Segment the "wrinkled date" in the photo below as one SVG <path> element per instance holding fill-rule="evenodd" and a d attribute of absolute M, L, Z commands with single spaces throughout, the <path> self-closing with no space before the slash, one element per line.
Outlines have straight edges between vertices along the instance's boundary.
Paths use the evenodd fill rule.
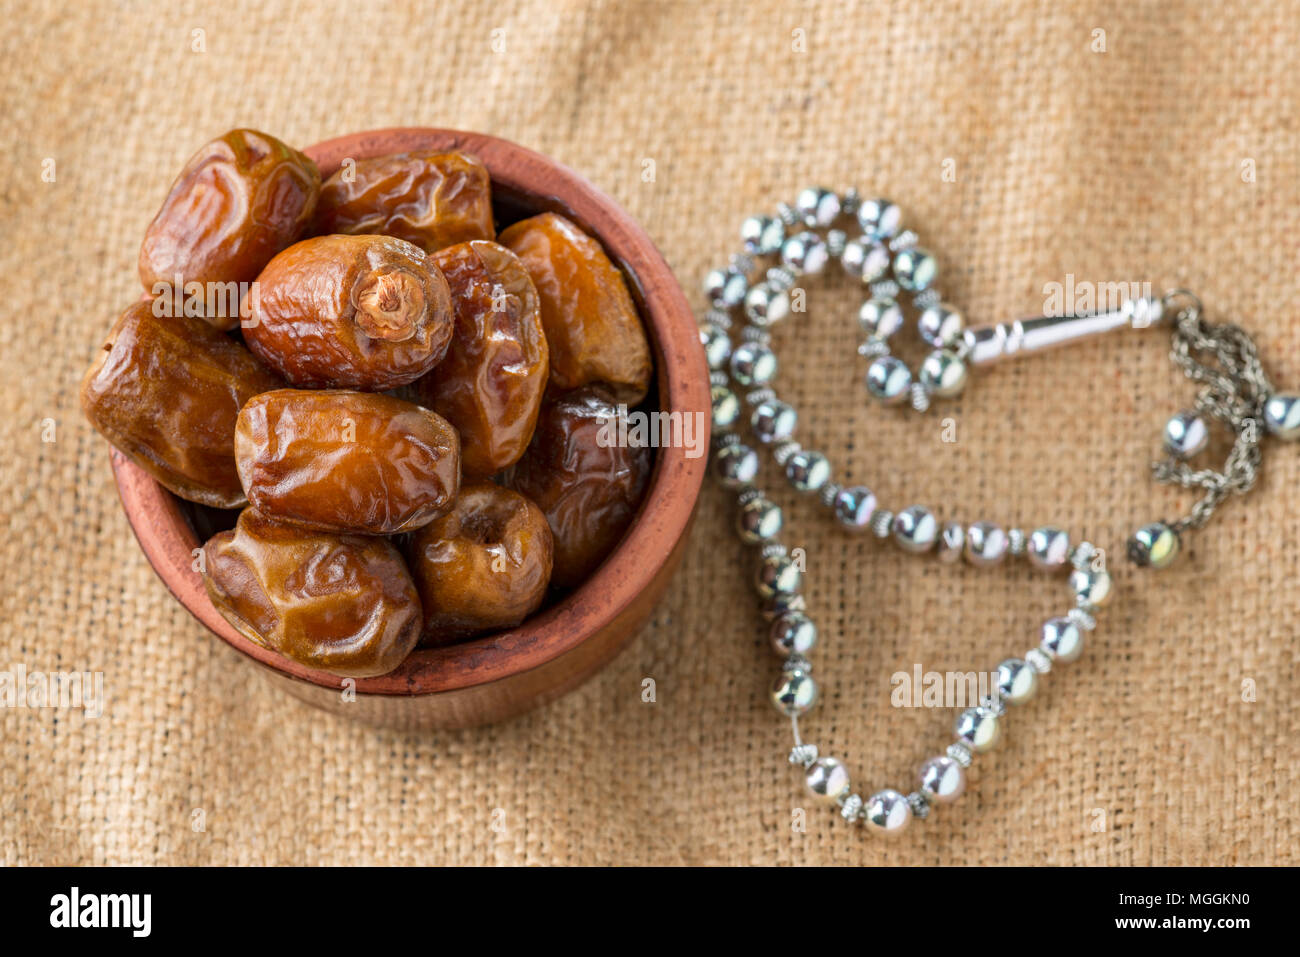
<path fill-rule="evenodd" d="M 591 383 L 603 382 L 612 387 L 617 400 L 632 406 L 644 398 L 651 378 L 651 356 L 644 330 L 620 271 L 611 263 L 598 242 L 561 215 L 547 213 L 518 222 L 503 231 L 498 240 L 518 256 L 530 274 L 540 298 L 540 312 L 550 352 L 550 386 L 556 390 L 570 390 Z"/>
<path fill-rule="evenodd" d="M 112 444 L 171 491 L 184 499 L 219 508 L 239 507 L 245 500 L 236 468 L 232 446 L 239 409 L 253 396 L 284 385 L 243 347 L 202 320 L 185 316 L 155 317 L 150 301 L 134 303 L 119 317 L 81 384 L 80 401 L 87 418 Z"/>
<path fill-rule="evenodd" d="M 460 152 L 437 152 L 424 150 L 360 160 L 332 175 L 323 186 L 315 224 L 315 233 L 382 234 L 405 239 L 430 252 L 461 242 L 494 238 L 489 173 L 475 156 Z"/>
<path fill-rule="evenodd" d="M 239 284 L 252 282 L 273 257 L 301 237 L 313 215 L 321 187 L 320 173 L 312 160 L 273 137 L 253 130 L 236 129 L 202 147 L 186 164 L 147 230 L 139 255 L 139 275 L 147 291 L 157 296 L 180 280 L 182 284 Z M 210 312 L 205 317 L 218 328 L 230 330 L 241 321 L 236 290 L 236 310 L 223 309 L 221 316 Z"/>
<path fill-rule="evenodd" d="M 420 527 L 448 509 L 459 490 L 459 439 L 454 429 L 436 413 L 393 397 L 341 390 L 305 391 L 282 389 L 254 397 L 240 411 L 234 437 L 234 451 L 240 480 L 251 504 L 269 517 L 315 529 L 377 534 L 392 534 Z"/>
<path fill-rule="evenodd" d="M 449 281 L 457 326 L 447 357 L 417 384 L 421 401 L 448 419 L 459 431 L 462 443 L 462 469 L 467 476 L 487 477 L 513 464 L 523 455 L 535 426 L 548 375 L 548 350 L 539 314 L 537 293 L 529 276 L 514 253 L 491 241 L 472 241 L 447 248 L 429 257 Z"/>
<path fill-rule="evenodd" d="M 621 447 L 608 440 L 618 411 L 611 394 L 603 386 L 588 386 L 549 400 L 544 404 L 528 451 L 506 477 L 507 483 L 537 504 L 546 516 L 554 537 L 553 583 L 562 587 L 577 586 L 590 574 L 619 541 L 630 524 L 643 495 L 652 463 L 650 448 Z"/>
<path fill-rule="evenodd" d="M 553 556 L 552 535 L 545 516 L 537 506 L 521 494 L 488 482 L 464 487 L 450 512 L 417 531 L 412 542 L 410 567 L 426 611 L 422 644 L 442 645 L 485 632 L 515 627 L 542 604 L 551 575 Z"/>
<path fill-rule="evenodd" d="M 452 337 L 454 321 L 447 281 L 416 246 L 390 237 L 336 235 L 304 240 L 275 257 L 258 278 L 259 290 L 250 326 L 243 331 L 250 348 L 294 385 L 307 388 L 348 388 L 383 392 L 414 381 L 442 360 Z"/>
<path fill-rule="evenodd" d="M 208 595 L 219 612 L 245 637 L 307 666 L 344 676 L 361 677 L 387 674 L 402 663 L 419 640 L 423 612 L 410 574 L 397 548 L 382 539 L 316 532 L 274 521 L 249 507 L 241 513 L 235 528 L 212 537 L 203 547 L 203 578 Z"/>

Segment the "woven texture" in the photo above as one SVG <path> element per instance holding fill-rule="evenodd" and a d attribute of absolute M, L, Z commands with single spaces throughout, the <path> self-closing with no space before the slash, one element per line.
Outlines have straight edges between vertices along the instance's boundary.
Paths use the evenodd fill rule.
<path fill-rule="evenodd" d="M 106 445 L 79 416 L 76 385 L 113 316 L 135 296 L 138 241 L 176 171 L 201 143 L 235 125 L 262 128 L 300 146 L 357 129 L 416 124 L 483 130 L 529 145 L 583 172 L 644 224 L 700 308 L 699 278 L 736 248 L 739 221 L 815 182 L 891 195 L 941 259 L 940 289 L 977 321 L 1038 313 L 1047 283 L 1149 282 L 1196 288 L 1213 318 L 1233 318 L 1255 334 L 1275 382 L 1300 386 L 1300 318 L 1294 313 L 1296 238 L 1300 233 L 1300 21 L 1287 3 L 947 3 L 920 5 L 693 3 L 269 4 L 54 4 L 19 1 L 0 36 L 6 174 L 0 198 L 1 321 L 0 669 L 103 671 L 107 704 L 101 718 L 66 709 L 4 711 L 0 750 L 0 860 L 7 863 L 679 863 L 1296 864 L 1300 846 L 1296 636 L 1300 612 L 1300 554 L 1295 507 L 1300 447 L 1270 445 L 1258 489 L 1228 506 L 1167 573 L 1137 573 L 1118 554 L 1136 524 L 1184 511 L 1192 497 L 1148 480 L 1162 422 L 1194 394 L 1168 361 L 1164 332 L 1133 333 L 1000 367 L 974 379 L 963 398 L 924 418 L 867 405 L 856 347 L 855 294 L 840 280 L 809 284 L 809 316 L 779 331 L 782 393 L 801 409 L 800 437 L 831 452 L 840 478 L 868 483 L 890 507 L 932 502 L 947 516 L 1024 525 L 1053 521 L 1110 549 L 1119 593 L 1078 664 L 1053 671 L 998 750 L 977 760 L 967 796 L 889 845 L 813 806 L 785 759 L 790 734 L 765 700 L 777 663 L 767 651 L 725 494 L 706 486 L 686 560 L 649 626 L 612 665 L 575 693 L 506 726 L 425 736 L 370 730 L 316 713 L 277 693 L 174 603 L 139 551 L 114 494 Z M 836 531 L 815 504 L 779 488 L 791 544 L 807 550 L 809 603 L 824 632 L 814 657 L 825 695 L 804 734 L 848 763 L 860 788 L 911 787 L 915 765 L 949 741 L 952 710 L 890 707 L 892 673 L 984 669 L 1033 645 L 1039 622 L 1066 606 L 1065 586 L 1026 569 L 950 567 Z M 641 701 L 644 678 L 656 681 L 656 702 Z"/>

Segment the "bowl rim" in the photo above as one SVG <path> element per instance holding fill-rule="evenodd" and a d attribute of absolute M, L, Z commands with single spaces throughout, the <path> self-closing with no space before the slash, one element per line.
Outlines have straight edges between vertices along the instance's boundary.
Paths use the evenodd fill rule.
<path fill-rule="evenodd" d="M 176 599 L 207 628 L 240 653 L 289 678 L 314 685 L 370 695 L 415 696 L 453 691 L 491 683 L 536 668 L 570 651 L 613 622 L 649 587 L 678 540 L 686 534 L 708 462 L 710 415 L 709 376 L 692 311 L 671 270 L 647 234 L 616 202 L 568 167 L 526 147 L 486 134 L 433 127 L 401 127 L 363 131 L 327 140 L 304 149 L 328 178 L 347 158 L 360 159 L 415 149 L 466 150 L 482 160 L 492 177 L 493 189 L 531 199 L 538 211 L 560 211 L 597 238 L 628 281 L 652 345 L 661 411 L 701 412 L 703 454 L 691 459 L 683 446 L 660 446 L 642 504 L 622 540 L 585 583 L 552 607 L 507 631 L 447 647 L 416 649 L 397 670 L 377 677 L 347 678 L 303 666 L 242 636 L 214 609 L 195 566 L 200 541 L 181 511 L 180 500 L 114 448 L 110 459 L 126 517 L 152 567 Z"/>

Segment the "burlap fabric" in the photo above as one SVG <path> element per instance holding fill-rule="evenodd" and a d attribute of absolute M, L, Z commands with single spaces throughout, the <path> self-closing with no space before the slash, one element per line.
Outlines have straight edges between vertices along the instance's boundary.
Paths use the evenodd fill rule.
<path fill-rule="evenodd" d="M 575 694 L 504 727 L 426 736 L 379 732 L 320 715 L 267 689 L 249 664 L 215 641 L 170 598 L 140 553 L 117 504 L 105 444 L 80 418 L 76 384 L 113 315 L 139 291 L 134 267 L 140 236 L 176 170 L 200 143 L 237 124 L 263 128 L 299 145 L 366 127 L 433 125 L 488 131 L 534 147 L 582 171 L 641 220 L 700 306 L 699 277 L 736 247 L 738 221 L 813 182 L 878 190 L 898 199 L 941 257 L 944 293 L 981 320 L 1037 313 L 1047 284 L 1137 282 L 1195 287 L 1214 316 L 1232 316 L 1257 334 L 1276 381 L 1300 386 L 1300 319 L 1296 315 L 1300 18 L 1288 3 L 947 3 L 928 5 L 697 3 L 268 4 L 262 0 L 179 11 L 169 4 L 12 4 L 2 36 L 3 193 L 0 613 L 3 669 L 103 671 L 107 705 L 97 720 L 72 709 L 3 712 L 0 859 L 7 863 L 893 863 L 1230 864 L 1295 862 L 1300 844 L 1296 642 L 1300 583 L 1296 506 L 1300 448 L 1273 446 L 1255 494 L 1230 504 L 1173 571 L 1139 575 L 1117 556 L 1131 527 L 1190 505 L 1190 496 L 1151 484 L 1147 472 L 1162 421 L 1193 394 L 1169 363 L 1164 333 L 1130 334 L 1000 368 L 974 381 L 963 399 L 925 418 L 883 412 L 864 400 L 851 292 L 835 281 L 813 286 L 803 330 L 783 329 L 781 388 L 802 409 L 801 433 L 893 505 L 934 502 L 950 516 L 1025 524 L 1054 520 L 1112 550 L 1120 592 L 1080 663 L 1050 675 L 1038 700 L 1016 713 L 1006 745 L 978 761 L 966 799 L 886 846 L 811 805 L 785 759 L 789 733 L 764 699 L 773 673 L 722 492 L 706 486 L 686 561 L 649 627 L 609 668 Z M 789 543 L 807 549 L 809 602 L 825 633 L 815 660 L 825 699 L 805 730 L 827 752 L 845 757 L 862 788 L 910 784 L 915 764 L 947 743 L 953 711 L 890 707 L 892 673 L 983 669 L 1031 646 L 1039 621 L 1063 606 L 1064 587 L 1025 570 L 952 568 L 836 532 L 811 503 L 777 490 L 789 513 Z M 656 702 L 642 702 L 644 678 L 656 681 Z"/>

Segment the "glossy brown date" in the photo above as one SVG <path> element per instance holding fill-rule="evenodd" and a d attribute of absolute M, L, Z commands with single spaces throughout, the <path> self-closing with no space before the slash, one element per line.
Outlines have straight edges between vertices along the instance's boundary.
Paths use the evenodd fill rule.
<path fill-rule="evenodd" d="M 188 500 L 219 508 L 239 507 L 245 500 L 235 465 L 233 445 L 237 415 L 244 403 L 257 394 L 282 387 L 283 383 L 240 345 L 199 318 L 154 316 L 152 302 L 142 301 L 129 306 L 117 320 L 81 384 L 80 401 L 87 419 L 116 447 L 175 494 Z"/>
<path fill-rule="evenodd" d="M 553 552 L 552 535 L 541 509 L 521 494 L 489 482 L 463 487 L 451 511 L 417 531 L 412 541 L 410 567 L 426 612 L 422 645 L 443 645 L 475 635 L 516 626 L 536 610 L 543 601 L 552 570 Z"/>
<path fill-rule="evenodd" d="M 278 522 L 249 507 L 242 512 L 234 529 L 216 534 L 203 546 L 203 576 L 206 589 L 216 609 L 246 638 L 309 667 L 344 676 L 362 677 L 386 674 L 401 664 L 418 642 L 423 614 L 416 588 L 399 551 L 384 539 L 317 532 Z"/>
<path fill-rule="evenodd" d="M 303 388 L 347 388 L 379 392 L 406 385 L 432 369 L 445 355 L 453 333 L 453 314 L 447 281 L 416 246 L 387 236 L 335 236 L 316 237 L 296 244 L 274 258 L 258 278 L 258 294 L 244 336 L 251 349 L 292 384 Z"/>
<path fill-rule="evenodd" d="M 602 386 L 589 386 L 550 399 L 544 404 L 530 446 L 518 464 L 506 474 L 506 483 L 536 503 L 546 516 L 554 538 L 553 584 L 572 588 L 585 580 L 619 541 L 630 524 L 643 495 L 652 463 L 650 449 L 620 446 L 610 438 L 617 435 L 615 420 L 618 411 L 612 394 Z"/>
<path fill-rule="evenodd" d="M 283 389 L 256 396 L 239 413 L 234 438 L 234 453 L 240 480 L 251 504 L 269 517 L 314 529 L 380 535 L 400 533 L 423 525 L 449 509 L 459 489 L 459 439 L 454 429 L 436 413 L 390 396 L 339 390 L 307 391 Z"/>
<path fill-rule="evenodd" d="M 328 177 L 322 189 L 314 231 L 318 233 L 381 234 L 405 239 L 430 252 L 465 241 L 494 238 L 489 173 L 475 156 L 457 151 L 443 152 L 424 150 L 359 160 Z"/>
<path fill-rule="evenodd" d="M 525 265 L 539 294 L 541 316 L 550 351 L 550 387 L 563 392 L 592 383 L 604 383 L 611 387 L 617 400 L 632 406 L 644 398 L 650 383 L 652 361 L 644 330 L 621 273 L 607 257 L 599 243 L 566 218 L 551 212 L 515 223 L 500 234 L 499 242 L 513 251 Z"/>
<path fill-rule="evenodd" d="M 320 172 L 312 160 L 273 137 L 250 129 L 235 129 L 203 146 L 186 164 L 148 228 L 139 255 L 139 275 L 151 295 L 163 295 L 162 287 L 172 288 L 178 277 L 182 283 L 250 284 L 275 255 L 299 239 L 312 218 L 321 188 Z M 204 318 L 225 331 L 239 324 L 238 304 L 234 311 L 223 309 L 220 315 L 210 312 Z"/>
<path fill-rule="evenodd" d="M 473 241 L 446 248 L 429 257 L 448 279 L 457 326 L 446 359 L 416 383 L 421 402 L 447 418 L 458 429 L 462 444 L 462 469 L 467 477 L 488 477 L 515 463 L 521 457 L 533 433 L 548 375 L 548 351 L 539 313 L 537 293 L 528 274 L 514 254 L 492 241 Z"/>

